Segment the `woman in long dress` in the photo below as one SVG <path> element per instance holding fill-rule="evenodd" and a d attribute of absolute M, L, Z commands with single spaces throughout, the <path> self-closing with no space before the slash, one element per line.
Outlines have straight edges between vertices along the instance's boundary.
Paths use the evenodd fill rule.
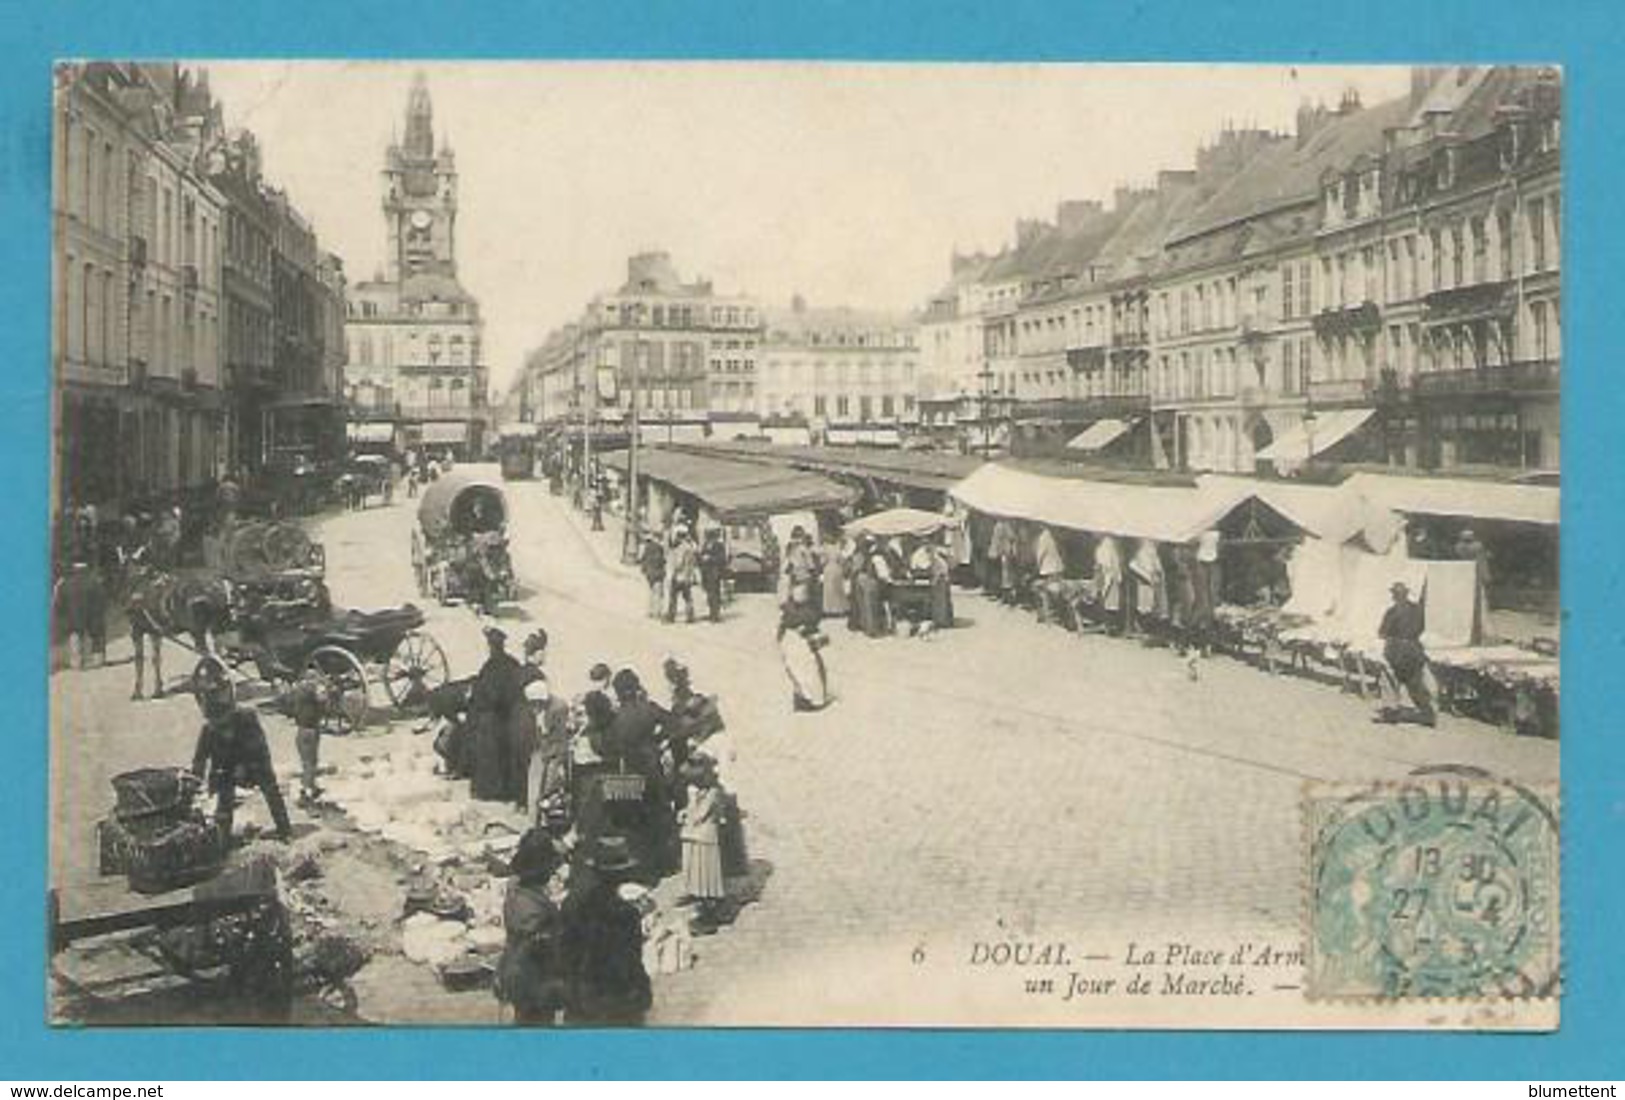
<path fill-rule="evenodd" d="M 783 610 L 777 634 L 782 663 L 792 689 L 792 707 L 796 712 L 815 711 L 827 706 L 830 701 L 827 670 L 820 652 L 825 639 L 818 632 L 817 621 L 810 621 L 803 611 L 792 606 Z"/>
<path fill-rule="evenodd" d="M 878 562 L 879 550 L 860 556 L 857 575 L 854 579 L 853 597 L 859 631 L 870 637 L 880 637 L 885 633 L 886 625 L 884 610 L 884 583 L 880 575 Z"/>
<path fill-rule="evenodd" d="M 940 545 L 932 548 L 929 571 L 931 597 L 930 602 L 932 626 L 936 629 L 949 629 L 955 622 L 951 584 L 951 576 L 954 565 L 948 547 Z"/>
<path fill-rule="evenodd" d="M 685 771 L 691 785 L 681 819 L 683 893 L 697 903 L 697 925 L 715 927 L 716 909 L 727 897 L 721 856 L 720 829 L 725 804 L 714 766 L 706 756 L 694 757 Z"/>
<path fill-rule="evenodd" d="M 834 616 L 845 617 L 849 610 L 849 602 L 846 590 L 847 572 L 843 545 L 837 540 L 826 544 L 822 577 L 822 614 L 826 617 Z"/>

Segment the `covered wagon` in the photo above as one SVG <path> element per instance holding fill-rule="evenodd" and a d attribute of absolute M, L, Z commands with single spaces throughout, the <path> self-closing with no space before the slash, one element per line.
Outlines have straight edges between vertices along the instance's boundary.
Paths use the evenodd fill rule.
<path fill-rule="evenodd" d="M 501 485 L 462 471 L 451 471 L 427 485 L 420 499 L 417 526 L 413 533 L 412 558 L 420 594 L 431 595 L 442 603 L 468 602 L 491 614 L 499 603 L 516 598 L 517 588 L 508 547 L 508 506 Z"/>

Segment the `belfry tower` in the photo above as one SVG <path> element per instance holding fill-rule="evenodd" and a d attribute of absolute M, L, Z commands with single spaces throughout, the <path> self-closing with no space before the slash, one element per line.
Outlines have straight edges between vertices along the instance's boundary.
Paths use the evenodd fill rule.
<path fill-rule="evenodd" d="M 437 274 L 455 278 L 455 226 L 457 207 L 455 156 L 448 143 L 442 142 L 437 151 L 433 129 L 433 106 L 423 73 L 415 75 L 408 99 L 404 141 L 388 147 L 383 175 L 383 204 L 388 236 L 386 280 L 397 283 L 417 274 Z"/>

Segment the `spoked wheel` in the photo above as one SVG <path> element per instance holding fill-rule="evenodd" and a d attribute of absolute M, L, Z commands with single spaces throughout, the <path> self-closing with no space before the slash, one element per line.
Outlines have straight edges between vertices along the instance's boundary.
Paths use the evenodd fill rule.
<path fill-rule="evenodd" d="M 398 710 L 426 706 L 429 694 L 449 680 L 449 663 L 441 647 L 434 638 L 423 632 L 413 631 L 406 634 L 391 653 L 386 663 L 384 685 L 391 702 Z"/>
<path fill-rule="evenodd" d="M 354 654 L 338 646 L 321 646 L 311 653 L 305 670 L 317 672 L 325 681 L 328 702 L 323 714 L 323 731 L 336 735 L 348 734 L 365 726 L 369 710 L 368 681 L 365 668 Z"/>

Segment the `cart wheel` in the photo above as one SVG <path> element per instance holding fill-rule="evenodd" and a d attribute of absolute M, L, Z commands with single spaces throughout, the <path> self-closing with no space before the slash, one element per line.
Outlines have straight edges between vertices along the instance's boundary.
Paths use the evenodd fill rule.
<path fill-rule="evenodd" d="M 399 709 L 420 707 L 426 704 L 429 694 L 449 680 L 449 663 L 440 645 L 430 635 L 417 631 L 406 633 L 386 661 L 384 685 L 392 704 Z"/>
<path fill-rule="evenodd" d="M 323 717 L 323 730 L 340 736 L 365 727 L 369 709 L 368 682 L 364 667 L 354 654 L 338 646 L 321 646 L 311 654 L 306 664 L 306 670 L 316 672 L 324 678 L 330 691 L 330 700 Z"/>

